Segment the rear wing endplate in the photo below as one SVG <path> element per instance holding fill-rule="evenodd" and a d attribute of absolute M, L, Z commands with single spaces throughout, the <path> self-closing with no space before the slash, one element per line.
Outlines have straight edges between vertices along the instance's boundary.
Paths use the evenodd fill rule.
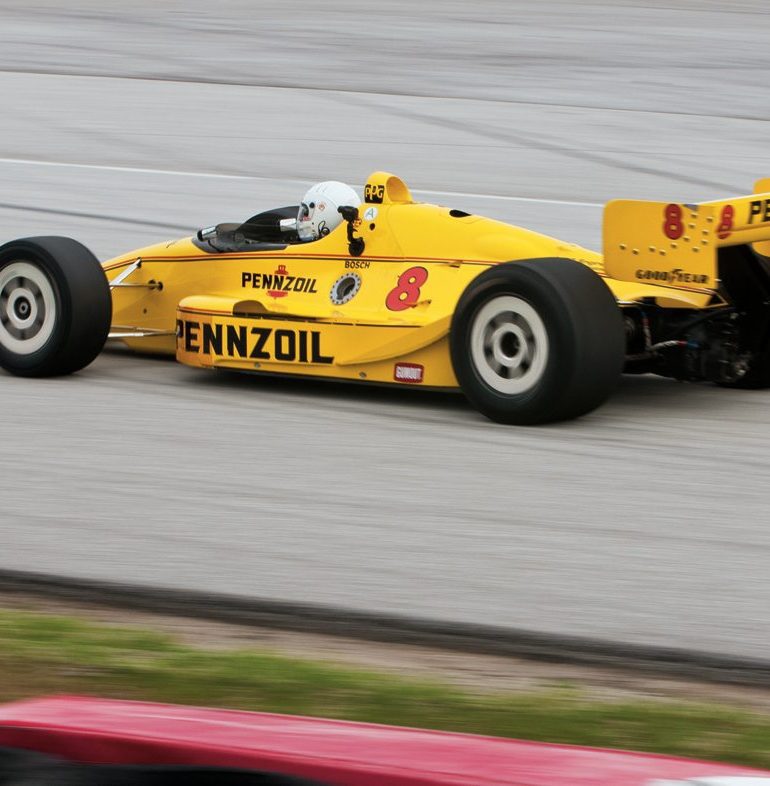
<path fill-rule="evenodd" d="M 754 244 L 758 253 L 770 255 L 770 178 L 757 181 L 753 195 L 696 204 L 617 200 L 609 201 L 604 209 L 603 236 L 605 270 L 611 278 L 659 285 L 701 292 L 715 291 L 718 287 L 718 249 L 727 246 Z"/>

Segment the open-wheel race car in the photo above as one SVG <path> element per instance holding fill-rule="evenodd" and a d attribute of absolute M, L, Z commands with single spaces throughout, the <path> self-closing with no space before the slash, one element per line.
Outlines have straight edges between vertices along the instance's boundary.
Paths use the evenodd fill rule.
<path fill-rule="evenodd" d="M 308 241 L 301 232 L 310 207 L 306 204 L 266 211 L 240 224 L 220 224 L 183 239 L 135 250 L 101 264 L 83 245 L 63 237 L 39 237 L 11 241 L 0 247 L 0 365 L 13 374 L 32 376 L 67 374 L 85 367 L 98 355 L 108 337 L 145 352 L 175 354 L 178 361 L 192 366 L 462 391 L 476 408 L 496 422 L 532 424 L 578 417 L 605 402 L 622 373 L 652 373 L 684 380 L 705 380 L 732 387 L 768 387 L 770 376 L 770 180 L 759 182 L 754 195 L 698 204 L 612 200 L 604 210 L 604 255 L 524 229 L 447 207 L 416 203 L 402 179 L 380 171 L 369 177 L 361 204 L 331 204 L 341 223 Z"/>
<path fill-rule="evenodd" d="M 76 697 L 54 697 L 0 706 L 0 786 L 323 786 L 590 786 L 770 786 L 770 772 L 725 764 L 687 760 L 666 756 L 542 743 L 324 719 Z"/>

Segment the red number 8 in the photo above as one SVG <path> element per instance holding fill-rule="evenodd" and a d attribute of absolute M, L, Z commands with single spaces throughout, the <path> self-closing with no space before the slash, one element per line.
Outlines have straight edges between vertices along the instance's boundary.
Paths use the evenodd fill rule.
<path fill-rule="evenodd" d="M 664 220 L 663 229 L 665 236 L 671 240 L 678 240 L 684 233 L 684 226 L 682 222 L 682 216 L 683 212 L 681 206 L 677 204 L 668 204 L 664 210 Z"/>
<path fill-rule="evenodd" d="M 733 224 L 735 212 L 733 205 L 728 204 L 723 207 L 720 217 L 720 222 L 717 228 L 717 236 L 721 239 L 725 239 L 729 237 L 733 228 Z"/>
<path fill-rule="evenodd" d="M 402 311 L 417 304 L 420 294 L 420 290 L 428 278 L 428 271 L 422 267 L 412 267 L 402 273 L 397 280 L 397 286 L 389 292 L 386 298 L 386 307 L 392 311 Z"/>

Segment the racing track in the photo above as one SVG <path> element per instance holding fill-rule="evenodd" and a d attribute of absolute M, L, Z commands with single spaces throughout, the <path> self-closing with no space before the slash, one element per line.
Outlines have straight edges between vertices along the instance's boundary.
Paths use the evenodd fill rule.
<path fill-rule="evenodd" d="M 2 436 L 0 455 L 0 568 L 338 606 L 767 659 L 770 642 L 770 515 L 770 392 L 734 392 L 649 378 L 625 378 L 608 406 L 579 422 L 534 429 L 505 428 L 486 422 L 457 397 L 199 373 L 169 362 L 106 352 L 88 371 L 70 379 L 39 381 L 0 377 Z M 598 246 L 602 201 L 613 196 L 699 200 L 749 190 L 755 177 L 768 174 L 768 13 L 760 2 L 670 2 L 454 3 L 320 4 L 305 18 L 246 2 L 169 4 L 80 2 L 77 12 L 57 3 L 0 0 L 0 237 L 61 232 L 82 239 L 102 257 L 220 220 L 238 220 L 261 208 L 295 201 L 312 181 L 332 177 L 359 184 L 376 167 L 398 172 L 423 196 Z"/>

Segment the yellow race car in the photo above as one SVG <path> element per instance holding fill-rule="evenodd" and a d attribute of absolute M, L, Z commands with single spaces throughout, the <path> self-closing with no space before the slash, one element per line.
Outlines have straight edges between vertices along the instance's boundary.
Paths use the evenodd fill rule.
<path fill-rule="evenodd" d="M 224 224 L 198 231 L 198 235 L 137 250 L 100 264 L 84 246 L 68 238 L 42 237 L 11 241 L 0 248 L 0 364 L 11 373 L 29 376 L 67 374 L 83 368 L 97 356 L 108 337 L 144 352 L 166 353 L 191 366 L 461 391 L 481 412 L 500 423 L 531 424 L 577 417 L 594 409 L 608 398 L 621 373 L 650 373 L 739 387 L 770 386 L 770 193 L 770 180 L 758 182 L 755 195 L 701 204 L 613 201 L 604 208 L 604 255 L 535 232 L 454 209 L 415 202 L 402 179 L 378 171 L 369 177 L 360 204 L 336 204 L 332 195 L 265 212 L 239 224 Z M 304 224 L 323 209 L 329 216 L 309 238 Z"/>

